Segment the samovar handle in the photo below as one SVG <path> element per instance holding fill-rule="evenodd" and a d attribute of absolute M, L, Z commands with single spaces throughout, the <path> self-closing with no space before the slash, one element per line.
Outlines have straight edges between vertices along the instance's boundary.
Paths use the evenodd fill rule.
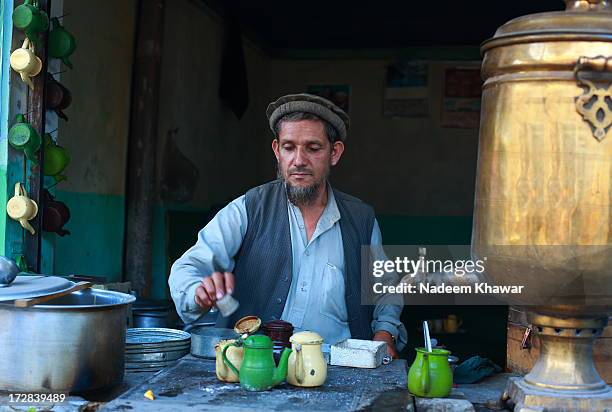
<path fill-rule="evenodd" d="M 604 71 L 612 71 L 612 57 L 606 57 L 599 55 L 601 56 L 591 57 L 583 56 L 579 57 L 574 69 L 574 73 L 575 73 L 577 77 L 579 70 Z"/>
<path fill-rule="evenodd" d="M 612 72 L 612 57 L 598 56 L 594 57 L 580 56 L 574 67 L 574 75 L 579 87 L 586 88 L 582 95 L 577 96 L 575 104 L 577 111 L 590 126 L 594 137 L 599 141 L 603 140 L 612 124 L 612 111 L 607 102 L 612 99 L 612 82 L 608 81 L 607 87 L 598 87 L 593 78 L 587 79 L 580 74 L 587 71 L 596 72 Z"/>

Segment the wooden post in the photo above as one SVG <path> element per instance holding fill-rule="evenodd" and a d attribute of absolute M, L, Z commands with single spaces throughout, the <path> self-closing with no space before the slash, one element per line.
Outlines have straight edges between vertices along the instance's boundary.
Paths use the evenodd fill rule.
<path fill-rule="evenodd" d="M 155 171 L 155 162 L 157 138 L 159 84 L 161 67 L 161 52 L 163 37 L 163 24 L 164 0 L 140 0 L 138 6 L 135 53 L 133 69 L 130 125 L 128 152 L 126 196 L 126 222 L 124 260 L 124 277 L 132 282 L 132 286 L 139 297 L 146 297 L 150 295 L 152 265 L 152 239 L 154 203 L 156 199 Z"/>
<path fill-rule="evenodd" d="M 40 273 L 41 267 L 41 249 L 43 209 L 41 192 L 44 187 L 44 176 L 43 172 L 44 156 L 44 150 L 42 145 L 38 156 L 38 165 L 30 161 L 26 161 L 26 175 L 28 182 L 29 197 L 35 201 L 39 207 L 38 214 L 30 223 L 36 232 L 34 236 L 26 232 L 24 256 L 30 268 L 36 273 Z M 34 90 L 29 90 L 28 95 L 28 110 L 29 114 L 27 117 L 30 123 L 36 130 L 42 138 L 45 132 L 45 90 L 47 67 L 47 46 L 48 32 L 40 33 L 40 46 L 35 49 L 36 53 L 43 63 L 41 73 L 32 78 Z M 51 10 L 51 0 L 38 0 L 39 7 L 49 15 Z"/>

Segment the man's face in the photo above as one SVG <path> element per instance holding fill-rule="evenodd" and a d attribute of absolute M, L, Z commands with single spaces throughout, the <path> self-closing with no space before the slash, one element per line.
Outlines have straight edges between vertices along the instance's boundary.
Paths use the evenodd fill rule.
<path fill-rule="evenodd" d="M 287 185 L 298 190 L 318 189 L 327 178 L 331 167 L 337 164 L 342 154 L 344 147 L 343 142 L 336 142 L 332 146 L 326 135 L 323 123 L 317 120 L 302 120 L 282 123 L 278 139 L 273 140 L 272 147 L 278 162 L 279 173 Z"/>

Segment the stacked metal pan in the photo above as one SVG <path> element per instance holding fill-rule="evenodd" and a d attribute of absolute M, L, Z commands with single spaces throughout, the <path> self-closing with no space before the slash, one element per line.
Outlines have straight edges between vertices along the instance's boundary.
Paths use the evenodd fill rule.
<path fill-rule="evenodd" d="M 126 370 L 132 372 L 152 372 L 160 370 L 175 363 L 178 360 L 190 352 L 191 344 L 191 336 L 189 333 L 174 329 L 160 328 L 132 328 L 127 330 L 126 337 Z"/>

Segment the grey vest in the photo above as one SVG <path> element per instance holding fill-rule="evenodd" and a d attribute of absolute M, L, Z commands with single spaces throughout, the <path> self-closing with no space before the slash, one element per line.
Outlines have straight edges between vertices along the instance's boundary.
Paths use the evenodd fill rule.
<path fill-rule="evenodd" d="M 257 315 L 264 323 L 270 320 L 280 319 L 287 299 L 292 277 L 292 253 L 286 193 L 283 181 L 276 180 L 254 188 L 246 193 L 245 200 L 248 219 L 248 227 L 240 249 L 236 257 L 234 272 L 236 279 L 234 295 L 241 305 L 233 315 L 226 318 L 219 315 L 216 326 L 232 328 L 235 322 L 245 315 Z M 372 335 L 371 325 L 373 310 L 373 306 L 361 305 L 361 246 L 370 244 L 374 220 L 374 212 L 372 208 L 358 199 L 333 189 L 335 198 L 341 217 L 339 221 L 343 243 L 345 266 L 345 295 L 350 332 L 353 338 L 371 339 Z M 368 260 L 362 264 L 369 265 Z"/>

